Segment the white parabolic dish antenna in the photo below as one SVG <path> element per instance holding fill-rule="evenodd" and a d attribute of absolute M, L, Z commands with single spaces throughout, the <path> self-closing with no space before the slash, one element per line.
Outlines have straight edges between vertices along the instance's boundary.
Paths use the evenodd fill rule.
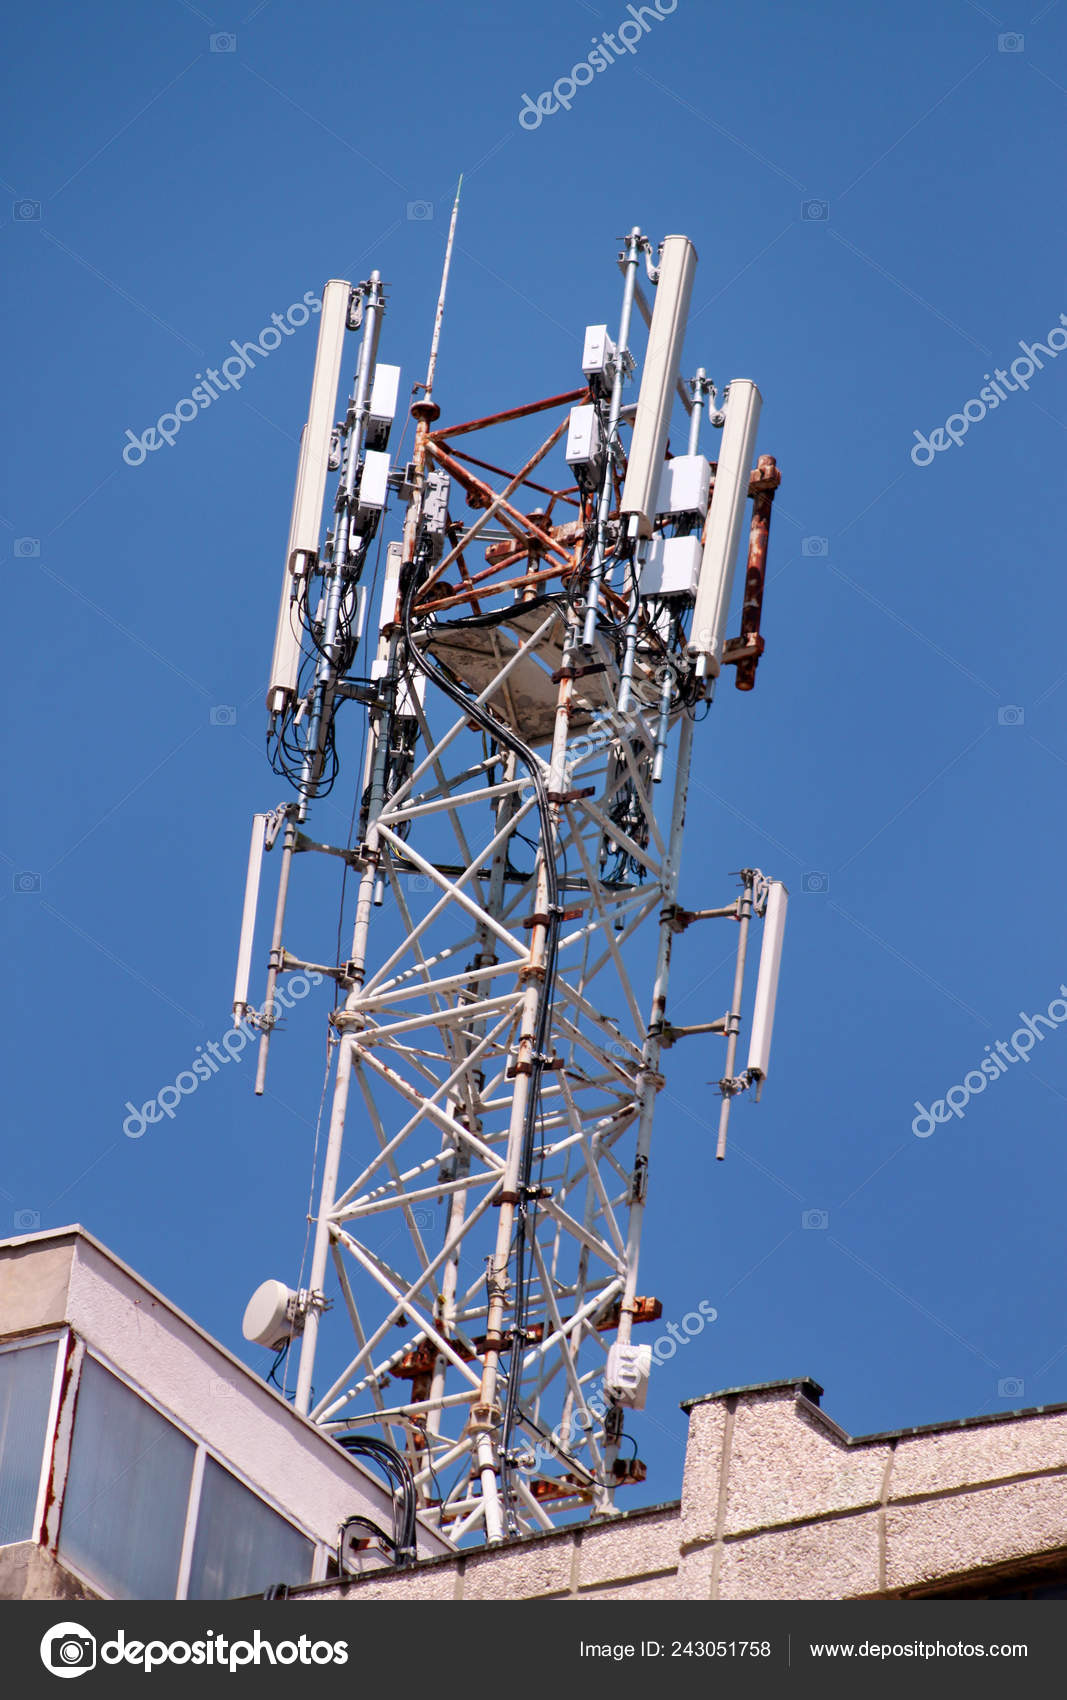
<path fill-rule="evenodd" d="M 245 1339 L 277 1351 L 288 1342 L 295 1331 L 291 1313 L 291 1302 L 294 1296 L 290 1289 L 280 1280 L 267 1280 L 258 1287 L 248 1303 L 243 1317 L 242 1330 Z"/>

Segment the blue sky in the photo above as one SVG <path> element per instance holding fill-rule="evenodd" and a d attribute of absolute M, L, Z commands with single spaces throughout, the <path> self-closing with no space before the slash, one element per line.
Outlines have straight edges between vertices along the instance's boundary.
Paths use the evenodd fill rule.
<path fill-rule="evenodd" d="M 806 1372 L 826 1385 L 826 1409 L 853 1433 L 1067 1400 L 1067 1327 L 1061 1313 L 1067 1033 L 1052 1032 L 925 1140 L 910 1125 L 1067 982 L 1067 931 L 1056 873 L 1067 822 L 1067 669 L 1062 571 L 1067 362 L 1052 355 L 925 467 L 909 453 L 1066 314 L 1061 168 L 1067 100 L 1067 8 L 1000 15 L 967 0 L 879 7 L 681 1 L 571 104 L 528 131 L 517 118 L 628 15 L 623 5 L 297 6 L 286 0 L 219 15 L 163 0 L 11 16 L 2 224 L 9 349 L 2 512 L 9 623 L 9 784 L 3 892 L 9 1003 L 4 1229 L 80 1221 L 237 1351 L 243 1303 L 263 1277 L 294 1277 L 303 1242 L 325 1008 L 309 998 L 274 1046 L 269 1098 L 253 1099 L 250 1063 L 227 1069 L 138 1142 L 121 1134 L 125 1102 L 146 1100 L 227 1028 L 250 813 L 281 800 L 263 754 L 262 698 L 315 329 L 300 330 L 139 467 L 121 451 L 232 351 L 332 276 L 360 279 L 377 265 L 390 286 L 382 356 L 422 375 L 453 184 L 467 174 L 437 396 L 455 418 L 577 383 L 583 326 L 617 314 L 616 238 L 631 226 L 691 235 L 700 255 L 686 362 L 759 381 L 765 399 L 759 445 L 784 471 L 771 536 L 765 655 L 753 696 L 725 690 L 698 742 L 682 901 L 727 902 L 733 870 L 756 862 L 793 891 L 772 1072 L 761 1106 L 736 1107 L 727 1164 L 714 1163 L 714 1046 L 673 1049 L 656 1138 L 641 1284 L 674 1319 L 709 1299 L 719 1320 L 659 1371 L 647 1415 L 631 1423 L 651 1469 L 644 1499 L 677 1495 L 685 1425 L 676 1401 L 715 1388 Z M 729 972 L 692 933 L 679 943 L 671 1015 L 694 1022 L 721 1014 Z"/>

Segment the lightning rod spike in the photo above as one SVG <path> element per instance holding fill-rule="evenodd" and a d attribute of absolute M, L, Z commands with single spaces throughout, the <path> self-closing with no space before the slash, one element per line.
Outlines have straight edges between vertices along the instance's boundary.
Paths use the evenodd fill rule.
<path fill-rule="evenodd" d="M 424 386 L 425 400 L 431 400 L 432 396 L 442 323 L 453 249 L 463 177 L 461 172 L 452 210 L 440 289 L 436 312 L 426 381 Z"/>

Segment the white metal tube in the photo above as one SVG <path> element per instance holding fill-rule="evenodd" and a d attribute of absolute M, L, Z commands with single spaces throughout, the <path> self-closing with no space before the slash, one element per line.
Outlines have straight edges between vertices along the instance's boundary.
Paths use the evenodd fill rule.
<path fill-rule="evenodd" d="M 438 997 L 452 991 L 469 988 L 477 981 L 514 973 L 514 962 L 510 961 L 483 968 L 473 968 L 442 979 L 420 979 L 417 988 L 410 983 L 416 977 L 413 970 L 408 976 L 408 982 L 402 989 L 361 995 L 357 1007 L 361 1013 L 374 1012 L 393 1005 L 410 1002 L 413 996 L 423 991 L 428 996 Z M 426 958 L 427 971 L 438 958 Z"/>
<path fill-rule="evenodd" d="M 626 1280 L 617 1335 L 620 1344 L 630 1343 L 634 1298 L 637 1288 L 640 1245 L 644 1211 L 644 1177 L 647 1167 L 655 1102 L 659 1084 L 660 1032 L 665 1016 L 672 947 L 674 936 L 669 921 L 661 920 L 650 1024 L 640 1075 L 640 1114 L 628 1237 Z M 665 913 L 676 902 L 691 763 L 694 723 L 688 713 L 682 719 L 678 751 L 671 829 L 661 883 L 663 909 Z"/>
<path fill-rule="evenodd" d="M 463 1025 L 477 1017 L 516 1005 L 514 990 L 500 996 L 467 1005 L 461 1004 L 450 1010 L 425 1011 L 394 1023 L 368 1026 L 360 1030 L 360 1043 L 366 1047 L 398 1034 L 423 1030 L 431 1026 L 439 1028 L 450 1025 Z"/>
<path fill-rule="evenodd" d="M 708 394 L 708 383 L 705 368 L 699 367 L 691 383 L 692 401 L 689 422 L 689 433 L 687 453 L 692 456 L 699 452 L 699 441 L 702 417 Z"/>
<path fill-rule="evenodd" d="M 476 1176 L 466 1175 L 459 1180 L 448 1182 L 437 1182 L 420 1189 L 404 1190 L 363 1202 L 358 1201 L 343 1209 L 339 1208 L 335 1211 L 335 1220 L 343 1222 L 401 1207 L 405 1208 L 427 1200 L 438 1200 L 457 1191 L 498 1181 L 498 1175 L 484 1173 Z M 435 1166 L 440 1167 L 439 1159 Z"/>
<path fill-rule="evenodd" d="M 319 1201 L 309 1285 L 312 1300 L 307 1311 L 302 1337 L 295 1402 L 296 1411 L 305 1416 L 309 1413 L 321 1304 L 331 1241 L 331 1215 L 337 1188 L 348 1094 L 352 1070 L 353 1041 L 343 1035 L 339 1042 L 337 1072 Z"/>

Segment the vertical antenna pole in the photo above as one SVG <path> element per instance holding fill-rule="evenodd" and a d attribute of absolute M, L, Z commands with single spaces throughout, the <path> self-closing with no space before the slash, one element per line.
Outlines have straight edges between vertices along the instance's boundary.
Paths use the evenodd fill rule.
<path fill-rule="evenodd" d="M 710 387 L 705 369 L 700 366 L 690 384 L 692 396 L 692 406 L 689 419 L 689 435 L 687 449 L 689 456 L 699 453 L 699 442 L 703 411 L 708 397 Z"/>
<path fill-rule="evenodd" d="M 435 318 L 425 387 L 425 400 L 432 399 L 443 317 L 458 217 L 458 212 L 463 178 L 461 173 L 458 183 L 452 210 L 441 283 Z"/>
<path fill-rule="evenodd" d="M 616 352 L 616 362 L 610 406 L 606 442 L 605 467 L 597 514 L 597 535 L 587 594 L 587 607 L 582 640 L 585 648 L 592 648 L 595 640 L 599 594 L 606 554 L 607 521 L 612 505 L 616 442 L 629 349 L 630 326 L 636 287 L 637 269 L 645 243 L 640 228 L 635 226 L 628 237 L 625 258 L 624 290 Z"/>
<path fill-rule="evenodd" d="M 322 1294 L 332 1237 L 331 1229 L 353 1060 L 353 1042 L 341 1012 L 338 1062 L 309 1279 L 309 1298 L 302 1341 L 295 1402 L 296 1410 L 306 1415 L 310 1407 Z M 379 874 L 377 819 L 384 800 L 385 766 L 388 754 L 390 714 L 384 711 L 373 728 L 368 760 L 370 791 L 367 834 L 364 849 L 366 861 L 358 890 L 350 960 L 351 988 L 346 1003 L 356 1001 L 364 976 L 373 893 Z M 462 185 L 461 175 L 453 207 L 423 397 L 412 409 L 416 422 L 414 457 L 416 471 L 414 491 L 405 520 L 403 560 L 409 564 L 414 558 L 422 496 L 426 435 L 437 412 L 432 396 Z M 381 692 L 387 700 L 394 694 L 398 632 L 394 629 L 389 637 L 386 673 Z M 383 609 L 383 625 L 395 623 L 396 611 Z"/>
<path fill-rule="evenodd" d="M 639 1269 L 639 1257 L 647 1189 L 650 1145 L 656 1097 L 664 1082 L 660 1069 L 663 1027 L 665 1023 L 674 931 L 666 917 L 677 900 L 695 725 L 688 711 L 682 717 L 678 748 L 672 815 L 666 854 L 662 867 L 662 905 L 651 1014 L 638 1075 L 640 1110 L 633 1171 L 630 1186 L 630 1211 L 626 1250 L 626 1274 L 616 1338 L 620 1345 L 630 1344 Z M 605 1460 L 609 1474 L 619 1445 L 616 1438 L 606 1447 Z"/>
<path fill-rule="evenodd" d="M 461 173 L 453 205 L 435 317 L 425 383 L 420 386 L 425 394 L 411 406 L 411 415 L 416 421 L 413 450 L 414 477 L 412 494 L 405 518 L 402 561 L 406 565 L 413 563 L 421 517 L 425 478 L 426 444 L 431 425 L 439 416 L 440 410 L 432 398 L 458 215 L 463 178 Z M 399 618 L 400 593 L 398 584 L 397 607 L 393 618 Z"/>
<path fill-rule="evenodd" d="M 383 712 L 369 746 L 367 760 L 370 775 L 369 824 L 364 849 L 366 861 L 358 889 L 351 953 L 348 968 L 351 987 L 344 1011 L 337 1011 L 333 1019 L 340 1036 L 337 1068 L 315 1230 L 295 1401 L 296 1411 L 307 1416 L 310 1406 L 312 1381 L 327 1265 L 335 1227 L 332 1220 L 343 1141 L 354 1050 L 351 1024 L 346 1025 L 344 1016 L 357 999 L 364 980 L 370 919 L 379 860 L 377 820 L 384 801 L 385 768 L 388 755 L 388 715 Z M 389 641 L 387 674 L 382 691 L 390 696 L 395 688 L 397 637 L 393 635 Z"/>

